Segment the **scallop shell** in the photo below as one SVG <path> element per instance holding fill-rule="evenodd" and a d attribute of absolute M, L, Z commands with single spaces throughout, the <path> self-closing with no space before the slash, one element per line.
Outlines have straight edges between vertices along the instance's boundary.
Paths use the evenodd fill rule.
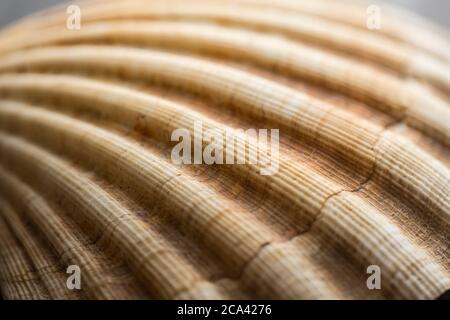
<path fill-rule="evenodd" d="M 450 212 L 449 207 L 450 85 L 448 33 L 418 17 L 383 3 L 381 29 L 369 30 L 366 25 L 367 5 L 356 1 L 233 0 L 149 1 L 102 1 L 81 2 L 67 11 L 63 6 L 27 18 L 0 32 L 0 293 L 5 299 L 435 299 L 450 288 Z M 195 122 L 210 130 L 279 129 L 279 163 L 275 174 L 261 175 L 262 164 L 177 164 L 172 161 L 173 131 L 182 128 L 193 135 Z M 78 266 L 81 276 L 81 290 L 68 289 L 69 266 Z M 82 11 L 80 29 L 72 23 L 78 7 Z M 248 139 L 248 151 L 258 147 L 257 140 Z M 379 285 L 372 281 L 378 271 Z"/>

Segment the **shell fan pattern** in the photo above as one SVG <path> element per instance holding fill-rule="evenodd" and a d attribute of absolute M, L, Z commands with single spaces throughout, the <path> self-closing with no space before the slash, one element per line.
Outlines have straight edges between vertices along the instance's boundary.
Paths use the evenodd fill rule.
<path fill-rule="evenodd" d="M 0 291 L 2 299 L 436 299 L 450 289 L 450 186 L 450 39 L 447 31 L 411 13 L 382 3 L 382 28 L 371 29 L 367 23 L 368 4 L 362 1 L 300 0 L 171 0 L 95 0 L 63 5 L 30 16 L 0 31 Z M 209 130 L 237 132 L 241 129 L 279 129 L 277 171 L 272 174 L 261 174 L 262 163 L 226 164 L 174 163 L 174 132 L 181 128 L 194 138 L 197 122 Z M 78 267 L 82 276 L 82 290 L 68 290 L 67 271 L 70 266 Z M 381 270 L 381 289 L 369 288 L 370 269 Z M 245 132 L 235 141 L 245 140 L 248 153 L 260 145 Z M 219 151 L 233 150 L 227 139 Z M 205 151 L 208 141 L 199 142 Z M 76 22 L 77 7 L 82 16 Z"/>

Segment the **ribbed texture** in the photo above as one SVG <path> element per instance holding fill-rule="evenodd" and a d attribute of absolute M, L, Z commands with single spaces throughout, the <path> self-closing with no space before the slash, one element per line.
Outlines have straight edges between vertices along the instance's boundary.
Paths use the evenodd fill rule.
<path fill-rule="evenodd" d="M 0 32 L 0 293 L 6 299 L 434 299 L 450 288 L 450 174 L 449 170 L 450 124 L 449 35 L 421 19 L 386 5 L 381 31 L 365 29 L 366 5 L 355 1 L 258 0 L 126 1 L 99 0 L 80 3 L 82 18 L 81 30 L 67 30 L 65 6 L 31 17 Z M 260 175 L 261 164 L 229 165 L 175 165 L 170 158 L 173 130 L 186 127 L 193 135 L 195 121 L 202 121 L 204 129 L 280 129 L 279 171 L 273 175 Z M 82 270 L 82 290 L 68 290 L 66 267 L 77 264 Z M 377 264 L 382 271 L 381 290 L 368 290 L 366 268 Z M 250 139 L 248 150 L 257 150 L 258 142 Z M 243 136 L 236 143 L 246 143 Z"/>

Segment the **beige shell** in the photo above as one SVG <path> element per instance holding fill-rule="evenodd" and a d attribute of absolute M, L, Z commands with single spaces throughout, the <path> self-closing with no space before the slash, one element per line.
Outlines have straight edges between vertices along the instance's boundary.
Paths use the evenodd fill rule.
<path fill-rule="evenodd" d="M 450 288 L 450 210 L 449 206 L 450 88 L 450 46 L 448 34 L 418 17 L 383 4 L 382 29 L 368 30 L 366 4 L 354 1 L 260 0 L 95 1 L 80 2 L 81 29 L 69 28 L 66 6 L 30 17 L 0 32 L 0 291 L 3 299 L 335 299 L 435 299 Z M 274 175 L 260 175 L 261 164 L 227 165 L 175 165 L 171 159 L 172 131 L 186 127 L 192 134 L 194 121 L 202 121 L 205 128 L 280 129 L 279 168 Z M 66 269 L 73 264 L 81 267 L 82 290 L 68 290 Z M 368 288 L 371 266 L 381 269 L 381 289 Z M 258 147 L 251 139 L 248 149 Z"/>

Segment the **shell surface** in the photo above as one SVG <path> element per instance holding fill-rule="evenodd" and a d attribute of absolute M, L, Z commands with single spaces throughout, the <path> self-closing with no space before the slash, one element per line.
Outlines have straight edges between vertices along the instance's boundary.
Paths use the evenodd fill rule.
<path fill-rule="evenodd" d="M 228 0 L 161 1 L 82 1 L 75 8 L 81 9 L 80 28 L 65 6 L 26 18 L 0 32 L 0 292 L 3 299 L 435 299 L 450 289 L 450 44 L 446 33 L 423 19 L 387 6 L 383 7 L 383 28 L 370 31 L 366 24 L 366 4 L 354 1 Z M 260 174 L 267 164 L 250 161 L 251 150 L 260 151 L 259 136 L 236 135 L 236 151 L 241 142 L 248 151 L 245 164 L 174 163 L 173 156 L 178 139 L 173 132 L 188 134 L 201 153 L 212 145 L 213 137 L 198 144 L 194 142 L 196 130 L 201 123 L 204 132 L 211 128 L 220 133 L 251 129 L 279 134 L 276 170 L 270 174 Z M 82 275 L 82 290 L 68 290 L 67 268 L 77 266 Z M 372 270 L 381 272 L 381 288 L 370 288 Z M 236 155 L 227 139 L 216 151 Z"/>

